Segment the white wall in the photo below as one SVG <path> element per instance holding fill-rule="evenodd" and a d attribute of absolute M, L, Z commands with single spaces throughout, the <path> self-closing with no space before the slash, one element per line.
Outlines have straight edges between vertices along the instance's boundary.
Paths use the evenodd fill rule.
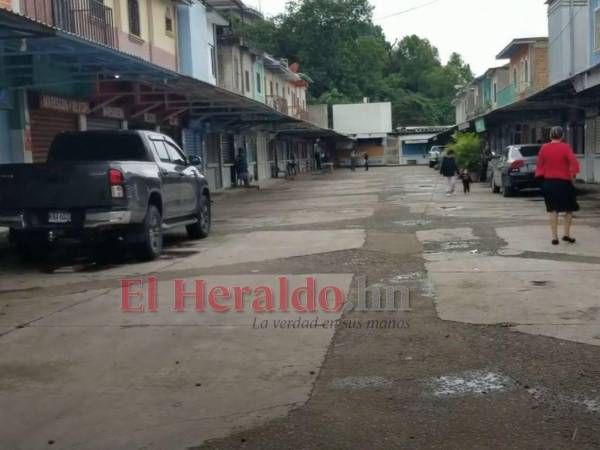
<path fill-rule="evenodd" d="M 392 107 L 391 103 L 362 103 L 364 104 L 333 105 L 333 113 L 334 127 L 335 131 L 344 134 L 386 134 L 392 132 Z"/>
<path fill-rule="evenodd" d="M 309 121 L 312 123 L 322 128 L 329 128 L 329 120 L 328 105 L 324 104 L 320 105 L 308 105 Z"/>

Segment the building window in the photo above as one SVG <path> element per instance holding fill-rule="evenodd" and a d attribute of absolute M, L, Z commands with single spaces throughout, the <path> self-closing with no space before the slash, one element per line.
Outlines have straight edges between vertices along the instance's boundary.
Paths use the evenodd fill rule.
<path fill-rule="evenodd" d="M 513 83 L 514 87 L 517 87 L 517 70 L 515 67 L 513 70 Z"/>
<path fill-rule="evenodd" d="M 241 78 L 240 63 L 238 58 L 234 57 L 235 80 L 235 88 L 238 92 L 242 89 L 241 86 Z"/>
<path fill-rule="evenodd" d="M 498 83 L 494 82 L 493 87 L 493 99 L 494 103 L 497 103 L 497 84 Z"/>
<path fill-rule="evenodd" d="M 271 80 L 270 82 L 270 96 L 273 96 L 274 94 L 273 82 Z"/>
<path fill-rule="evenodd" d="M 140 22 L 139 9 L 139 5 L 138 0 L 128 0 L 128 5 L 129 27 L 129 33 L 136 36 L 141 37 Z"/>
<path fill-rule="evenodd" d="M 279 91 L 280 91 L 279 87 L 279 83 L 276 83 L 276 95 L 279 96 Z"/>
<path fill-rule="evenodd" d="M 215 46 L 211 44 L 209 44 L 209 49 L 212 75 L 216 78 L 217 76 L 217 62 Z"/>
<path fill-rule="evenodd" d="M 166 9 L 165 16 L 165 29 L 167 34 L 171 34 L 174 32 L 173 19 L 173 14 L 172 9 L 169 5 Z"/>
<path fill-rule="evenodd" d="M 250 92 L 250 75 L 249 71 L 245 71 L 245 90 L 246 92 Z"/>
<path fill-rule="evenodd" d="M 524 83 L 528 83 L 529 81 L 529 66 L 528 61 L 526 58 L 523 62 L 523 79 Z"/>
<path fill-rule="evenodd" d="M 261 74 L 257 72 L 256 75 L 257 88 L 256 89 L 258 94 L 261 94 L 262 92 L 262 85 Z"/>

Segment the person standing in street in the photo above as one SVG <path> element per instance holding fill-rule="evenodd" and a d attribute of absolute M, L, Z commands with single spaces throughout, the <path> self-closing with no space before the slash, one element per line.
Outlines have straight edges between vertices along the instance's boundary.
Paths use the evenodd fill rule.
<path fill-rule="evenodd" d="M 241 182 L 243 182 L 245 187 L 249 187 L 250 184 L 249 179 L 248 165 L 245 154 L 244 150 L 240 148 L 238 151 L 238 154 L 236 158 L 235 165 L 237 173 L 237 179 Z"/>
<path fill-rule="evenodd" d="M 365 170 L 368 171 L 369 171 L 369 155 L 370 154 L 366 153 L 364 155 L 365 166 Z"/>
<path fill-rule="evenodd" d="M 321 153 L 320 149 L 317 148 L 317 149 L 314 154 L 314 156 L 316 167 L 317 170 L 321 170 L 322 166 L 321 163 L 322 159 L 321 157 Z"/>
<path fill-rule="evenodd" d="M 464 193 L 466 195 L 470 195 L 470 186 L 472 182 L 468 169 L 464 169 L 461 174 L 460 177 L 462 181 L 463 185 Z"/>
<path fill-rule="evenodd" d="M 550 134 L 551 142 L 543 145 L 538 155 L 535 176 L 542 179 L 542 190 L 550 220 L 550 225 L 553 245 L 559 245 L 558 226 L 560 213 L 565 213 L 564 234 L 562 241 L 572 244 L 577 240 L 571 237 L 571 229 L 574 212 L 579 211 L 579 206 L 576 199 L 576 189 L 574 185 L 574 179 L 580 170 L 580 166 L 571 147 L 563 141 L 564 131 L 561 127 L 553 127 Z"/>
<path fill-rule="evenodd" d="M 459 173 L 459 169 L 457 163 L 455 159 L 453 150 L 448 150 L 445 156 L 443 157 L 441 165 L 440 170 L 441 175 L 447 178 L 448 185 L 446 195 L 449 196 L 455 193 L 456 185 L 456 178 Z"/>

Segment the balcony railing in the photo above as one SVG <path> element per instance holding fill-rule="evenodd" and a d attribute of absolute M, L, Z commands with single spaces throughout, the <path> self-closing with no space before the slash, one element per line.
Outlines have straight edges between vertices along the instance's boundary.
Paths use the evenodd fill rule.
<path fill-rule="evenodd" d="M 267 105 L 273 108 L 279 112 L 286 114 L 289 114 L 288 104 L 286 99 L 282 97 L 273 95 L 275 96 L 267 96 L 266 99 Z"/>
<path fill-rule="evenodd" d="M 310 120 L 309 119 L 309 116 L 308 111 L 304 110 L 298 106 L 292 106 L 289 108 L 289 112 L 288 114 L 292 117 L 306 121 Z"/>
<path fill-rule="evenodd" d="M 516 99 L 516 90 L 514 84 L 510 84 L 501 90 L 497 94 L 497 104 L 498 108 L 500 108 L 512 104 Z"/>
<path fill-rule="evenodd" d="M 24 15 L 46 24 L 74 34 L 86 39 L 112 47 L 116 47 L 116 40 L 113 15 L 112 9 L 95 0 L 21 0 L 21 10 Z"/>

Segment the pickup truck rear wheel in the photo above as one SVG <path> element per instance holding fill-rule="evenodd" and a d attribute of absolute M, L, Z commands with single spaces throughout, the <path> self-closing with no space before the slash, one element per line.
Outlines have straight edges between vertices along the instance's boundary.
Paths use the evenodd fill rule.
<path fill-rule="evenodd" d="M 197 215 L 198 219 L 197 223 L 187 226 L 186 229 L 190 238 L 193 239 L 204 239 L 209 235 L 211 226 L 211 213 L 210 202 L 208 198 L 203 194 L 199 202 Z"/>
<path fill-rule="evenodd" d="M 149 205 L 144 223 L 142 227 L 143 239 L 141 243 L 139 243 L 136 249 L 136 256 L 140 259 L 146 261 L 151 261 L 159 257 L 162 252 L 163 244 L 162 215 L 156 206 Z"/>

